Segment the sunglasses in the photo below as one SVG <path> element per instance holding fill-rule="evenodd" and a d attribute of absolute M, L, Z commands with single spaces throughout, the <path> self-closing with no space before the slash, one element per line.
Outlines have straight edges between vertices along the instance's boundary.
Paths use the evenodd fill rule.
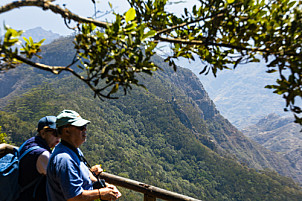
<path fill-rule="evenodd" d="M 51 133 L 53 136 L 58 137 L 58 133 L 56 129 L 45 129 L 45 132 L 51 132 Z"/>
<path fill-rule="evenodd" d="M 87 130 L 87 124 L 84 125 L 79 127 L 75 127 L 77 128 L 81 131 L 85 130 L 86 128 Z"/>

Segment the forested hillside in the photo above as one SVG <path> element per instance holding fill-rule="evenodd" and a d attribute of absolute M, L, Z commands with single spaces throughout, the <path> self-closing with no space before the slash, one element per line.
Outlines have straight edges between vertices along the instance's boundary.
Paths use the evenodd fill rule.
<path fill-rule="evenodd" d="M 57 115 L 62 109 L 71 109 L 77 111 L 85 118 L 91 120 L 88 130 L 88 141 L 81 147 L 91 164 L 101 164 L 105 170 L 111 173 L 126 177 L 204 200 L 283 200 L 293 201 L 302 199 L 302 191 L 292 180 L 281 176 L 269 170 L 263 171 L 249 168 L 252 167 L 260 169 L 271 168 L 283 174 L 299 180 L 295 171 L 274 154 L 247 139 L 225 119 L 218 112 L 196 76 L 191 71 L 181 68 L 175 73 L 171 68 L 167 67 L 159 57 L 155 57 L 154 62 L 161 66 L 164 71 L 141 80 L 149 90 L 134 88 L 126 97 L 121 94 L 119 100 L 108 100 L 102 101 L 93 98 L 92 92 L 81 82 L 72 78 L 65 74 L 58 77 L 36 70 L 21 67 L 3 74 L 0 80 L 2 105 L 0 115 L 0 125 L 9 136 L 9 140 L 18 146 L 26 139 L 34 135 L 37 121 L 45 115 Z M 48 62 L 54 65 L 60 60 L 71 61 L 73 54 L 70 43 L 70 39 L 61 39 L 45 47 L 43 54 L 52 54 Z M 136 194 L 123 190 L 124 196 L 121 200 L 138 200 Z"/>

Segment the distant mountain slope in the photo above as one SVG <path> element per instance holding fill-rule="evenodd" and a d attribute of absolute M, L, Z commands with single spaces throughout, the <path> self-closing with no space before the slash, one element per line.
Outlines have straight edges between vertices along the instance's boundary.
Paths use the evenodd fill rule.
<path fill-rule="evenodd" d="M 275 114 L 271 114 L 266 117 L 262 119 L 256 124 L 248 127 L 241 131 L 247 136 L 265 147 L 270 150 L 278 153 L 283 155 L 291 162 L 291 166 L 297 169 L 302 175 L 302 137 L 301 126 L 293 122 L 293 118 L 287 118 L 281 117 Z"/>
<path fill-rule="evenodd" d="M 283 110 L 285 103 L 282 96 L 274 94 L 273 90 L 265 89 L 264 87 L 270 84 L 274 84 L 277 78 L 278 74 L 270 74 L 266 73 L 266 67 L 264 63 L 251 63 L 244 65 L 240 65 L 234 70 L 228 70 L 218 71 L 216 79 L 211 72 L 207 75 L 199 75 L 199 72 L 202 70 L 203 66 L 199 61 L 189 63 L 185 60 L 180 60 L 176 63 L 181 66 L 192 70 L 198 77 L 204 86 L 209 95 L 223 116 L 227 118 L 233 125 L 240 129 L 252 124 L 255 124 L 258 120 L 271 113 L 276 113 L 283 116 L 293 115 L 290 113 L 285 113 Z"/>
<path fill-rule="evenodd" d="M 302 147 L 302 139 L 301 126 L 293 122 L 294 120 L 293 118 L 289 118 L 281 117 L 275 114 L 271 114 L 266 117 L 262 119 L 256 124 L 248 127 L 242 130 L 245 135 L 267 148 L 275 152 L 279 152 L 285 154 L 295 149 Z"/>
<path fill-rule="evenodd" d="M 182 110 L 184 116 L 189 117 L 191 123 L 193 124 L 188 127 L 192 127 L 198 138 L 205 144 L 214 149 L 219 153 L 235 156 L 239 161 L 246 164 L 250 167 L 258 169 L 263 169 L 267 168 L 275 170 L 283 175 L 286 175 L 296 179 L 297 181 L 301 181 L 301 175 L 297 169 L 290 167 L 290 163 L 283 157 L 276 154 L 249 140 L 231 124 L 228 120 L 221 116 L 219 112 L 198 79 L 191 71 L 180 68 L 177 70 L 181 72 L 176 73 L 170 68 L 166 67 L 165 72 L 160 74 L 164 76 L 161 82 L 164 83 L 168 80 L 171 81 L 178 90 L 182 90 L 183 97 L 177 97 L 178 101 L 175 101 L 179 108 L 185 108 L 188 103 L 180 100 L 186 99 L 184 98 L 188 96 L 190 104 L 196 105 L 194 109 L 190 110 L 187 108 Z M 196 117 L 200 117 L 205 120 L 205 123 L 196 123 Z M 169 94 L 167 90 L 163 90 L 165 94 Z M 162 64 L 159 66 L 164 66 L 167 64 Z M 160 63 L 158 61 L 154 63 Z"/>
<path fill-rule="evenodd" d="M 39 41 L 43 39 L 45 39 L 44 43 L 43 43 L 44 45 L 48 44 L 52 42 L 56 39 L 60 38 L 61 36 L 60 34 L 54 33 L 51 31 L 47 31 L 40 27 L 36 27 L 36 28 L 26 30 L 22 35 L 23 37 L 27 38 L 32 37 L 34 41 Z"/>
<path fill-rule="evenodd" d="M 0 82 L 7 87 L 21 83 L 24 76 L 30 77 L 36 82 L 17 91 L 10 87 L 15 94 L 11 97 L 8 89 L 4 98 L 9 99 L 0 115 L 0 123 L 5 131 L 10 131 L 11 140 L 18 145 L 33 133 L 34 128 L 38 119 L 45 115 L 57 115 L 61 109 L 73 109 L 92 122 L 89 126 L 89 138 L 82 149 L 90 161 L 103 164 L 103 167 L 113 173 L 202 199 L 207 200 L 299 200 L 302 195 L 299 188 L 289 179 L 281 177 L 275 173 L 267 171 L 257 171 L 247 167 L 254 167 L 260 169 L 271 168 L 284 175 L 290 176 L 298 181 L 301 181 L 295 169 L 289 166 L 287 162 L 277 155 L 250 141 L 224 118 L 220 114 L 195 75 L 187 69 L 179 68 L 176 73 L 159 57 L 155 56 L 154 61 L 165 70 L 141 80 L 149 90 L 134 88 L 128 96 L 121 96 L 119 100 L 111 100 L 101 101 L 93 98 L 92 92 L 82 83 L 66 74 L 56 77 L 45 72 L 29 68 L 25 70 L 21 67 L 11 72 L 15 75 L 14 84 L 10 83 L 6 76 L 11 76 L 9 72 L 3 76 Z M 70 61 L 74 53 L 69 51 L 70 46 L 70 38 L 58 40 L 44 47 L 43 57 L 51 58 L 45 62 L 53 64 Z M 27 127 L 26 131 L 33 131 L 29 133 L 23 133 L 23 127 Z"/>
<path fill-rule="evenodd" d="M 25 92 L 29 89 L 36 85 L 39 85 L 44 82 L 47 82 L 47 77 L 53 78 L 54 76 L 48 74 L 45 78 L 46 73 L 41 71 L 41 73 L 35 75 L 35 79 L 32 79 L 31 71 L 34 70 L 30 68 L 26 68 L 22 65 L 16 68 L 22 68 L 22 73 L 17 70 L 11 70 L 4 74 L 0 74 L 0 109 L 5 106 L 10 99 L 21 94 Z M 41 27 L 37 27 L 32 29 L 26 30 L 21 36 L 27 38 L 32 37 L 35 42 L 45 39 L 44 43 L 42 44 L 46 45 L 61 37 L 60 35 L 43 29 Z M 67 51 L 74 52 L 70 49 L 64 47 Z M 44 48 L 48 46 L 44 46 Z M 69 43 L 70 45 L 70 40 Z"/>
<path fill-rule="evenodd" d="M 9 101 L 15 97 L 17 97 L 26 92 L 32 88 L 38 85 L 56 80 L 69 75 L 65 73 L 60 74 L 59 76 L 49 73 L 45 71 L 29 67 L 24 67 L 24 65 L 20 65 L 15 69 L 10 70 L 4 74 L 0 74 L 0 109 L 4 107 Z M 69 37 L 65 38 L 62 38 L 54 41 L 50 44 L 42 46 L 42 51 L 41 56 L 45 59 L 41 60 L 47 64 L 58 65 L 66 65 L 70 64 L 75 53 L 72 42 L 73 37 Z M 45 52 L 48 52 L 46 57 L 44 57 Z M 39 59 L 35 61 L 40 62 Z M 60 49 L 60 51 L 56 50 Z"/>

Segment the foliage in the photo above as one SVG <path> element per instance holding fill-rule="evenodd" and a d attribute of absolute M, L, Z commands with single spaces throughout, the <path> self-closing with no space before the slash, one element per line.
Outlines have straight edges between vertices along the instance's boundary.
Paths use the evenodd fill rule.
<path fill-rule="evenodd" d="M 16 64 L 22 62 L 47 71 L 57 74 L 63 71 L 67 71 L 83 81 L 94 91 L 95 95 L 101 98 L 116 98 L 113 96 L 121 87 L 125 93 L 135 85 L 144 87 L 137 78 L 138 73 L 152 74 L 158 68 L 150 59 L 162 42 L 169 42 L 171 53 L 165 59 L 176 69 L 174 59 L 182 57 L 192 60 L 199 58 L 205 65 L 201 73 L 213 72 L 215 76 L 218 70 L 235 68 L 240 64 L 250 62 L 258 62 L 260 57 L 267 62 L 268 73 L 278 72 L 280 76 L 275 85 L 266 86 L 273 89 L 275 93 L 282 95 L 286 101 L 286 109 L 295 112 L 297 123 L 302 123 L 300 116 L 301 109 L 297 104 L 297 99 L 301 98 L 301 29 L 302 2 L 289 0 L 273 0 L 268 2 L 264 0 L 218 0 L 200 1 L 190 10 L 186 7 L 181 17 L 167 11 L 168 0 L 127 0 L 131 8 L 123 14 L 115 13 L 115 20 L 111 23 L 78 16 L 66 9 L 53 4 L 52 1 L 28 0 L 20 2 L 14 2 L 0 7 L 0 13 L 27 6 L 36 6 L 60 15 L 67 21 L 72 20 L 80 24 L 77 29 L 74 48 L 77 54 L 74 59 L 69 65 L 61 66 L 49 66 L 28 60 L 33 56 L 39 56 L 41 42 L 33 42 L 30 38 L 23 46 L 24 50 L 20 52 L 12 47 L 19 42 L 18 36 L 22 33 L 8 28 L 4 39 L 0 43 L 1 61 L 1 71 L 14 68 Z M 77 73 L 70 66 L 81 60 L 77 66 L 84 74 Z"/>
<path fill-rule="evenodd" d="M 49 115 L 56 115 L 59 110 L 57 105 L 49 100 L 57 96 L 52 87 L 46 84 L 38 86 L 40 88 L 34 88 L 29 92 L 25 93 L 21 96 L 10 102 L 9 106 L 5 110 L 8 112 L 0 111 L 0 124 L 4 130 L 8 133 L 10 133 L 8 137 L 9 141 L 20 146 L 22 143 L 24 141 L 30 137 L 34 136 L 36 133 L 37 124 L 40 118 Z"/>
<path fill-rule="evenodd" d="M 12 112 L 17 115 L 20 120 L 24 121 L 30 121 L 33 123 L 38 122 L 40 118 L 41 118 L 48 115 L 55 115 L 58 111 L 56 104 L 53 103 L 48 101 L 49 100 L 57 96 L 57 95 L 52 87 L 47 84 L 43 85 L 38 88 L 34 88 L 28 93 L 23 94 L 21 99 L 19 98 L 11 103 L 7 108 L 6 110 Z"/>
<path fill-rule="evenodd" d="M 2 126 L 0 126 L 0 143 L 6 143 L 8 142 L 4 139 L 7 137 L 6 133 L 2 133 Z"/>
<path fill-rule="evenodd" d="M 0 123 L 1 127 L 5 132 L 7 136 L 5 139 L 6 139 L 7 143 L 11 143 L 15 145 L 20 146 L 23 142 L 34 134 L 34 126 L 28 122 L 25 122 L 21 120 L 13 115 L 5 112 L 4 111 L 0 111 Z"/>

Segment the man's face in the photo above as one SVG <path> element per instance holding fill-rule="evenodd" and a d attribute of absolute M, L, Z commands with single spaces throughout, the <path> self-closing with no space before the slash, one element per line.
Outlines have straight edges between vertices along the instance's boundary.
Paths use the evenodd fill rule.
<path fill-rule="evenodd" d="M 87 130 L 86 125 L 79 127 L 71 125 L 70 127 L 69 125 L 69 129 L 68 127 L 73 143 L 76 148 L 77 148 L 86 141 L 87 136 L 86 131 Z"/>
<path fill-rule="evenodd" d="M 41 135 L 43 139 L 47 142 L 48 146 L 51 148 L 55 147 L 59 142 L 60 141 L 60 137 L 58 137 L 58 134 L 56 129 L 47 128 L 43 128 L 41 131 Z"/>

